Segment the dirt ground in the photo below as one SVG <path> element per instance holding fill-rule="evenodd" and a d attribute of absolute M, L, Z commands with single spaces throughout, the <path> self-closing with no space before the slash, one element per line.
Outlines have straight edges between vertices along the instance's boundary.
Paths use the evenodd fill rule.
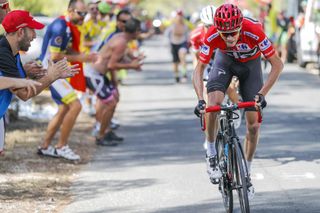
<path fill-rule="evenodd" d="M 76 163 L 61 159 L 40 156 L 36 154 L 37 148 L 42 141 L 44 136 L 48 121 L 44 120 L 33 120 L 25 118 L 21 118 L 17 121 L 11 122 L 7 128 L 5 152 L 5 156 L 0 156 L 0 213 L 15 212 L 15 213 L 44 212 L 59 212 L 66 204 L 70 203 L 72 199 L 72 195 L 69 190 L 70 186 L 78 171 L 86 164 L 90 161 L 96 149 L 93 137 L 90 134 L 94 122 L 93 118 L 82 112 L 79 117 L 69 140 L 69 145 L 75 152 L 81 156 L 81 160 Z M 46 104 L 51 101 L 47 93 L 37 97 L 35 100 L 38 104 Z M 59 133 L 55 137 L 54 143 L 56 143 Z"/>

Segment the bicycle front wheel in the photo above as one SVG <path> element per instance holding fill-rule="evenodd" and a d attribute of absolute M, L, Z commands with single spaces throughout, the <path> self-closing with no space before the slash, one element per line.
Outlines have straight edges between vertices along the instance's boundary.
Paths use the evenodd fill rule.
<path fill-rule="evenodd" d="M 235 159 L 234 166 L 234 170 L 236 186 L 236 191 L 237 189 L 239 199 L 241 211 L 243 213 L 250 213 L 250 209 L 247 191 L 248 186 L 247 185 L 247 181 L 245 173 L 245 170 L 246 166 L 244 165 L 245 161 L 242 151 L 240 143 L 237 141 L 235 141 L 234 144 L 236 158 Z"/>
<path fill-rule="evenodd" d="M 226 156 L 231 156 L 231 154 L 230 149 L 226 146 L 230 146 L 224 142 L 223 136 L 220 133 L 217 138 L 216 147 L 219 159 L 219 165 L 222 172 L 222 177 L 220 178 L 219 185 L 219 190 L 222 196 L 223 203 L 226 211 L 228 213 L 232 213 L 233 211 L 233 201 L 232 182 L 232 178 L 231 173 L 229 169 L 230 167 L 227 165 L 231 165 L 231 162 L 226 162 L 231 160 Z"/>

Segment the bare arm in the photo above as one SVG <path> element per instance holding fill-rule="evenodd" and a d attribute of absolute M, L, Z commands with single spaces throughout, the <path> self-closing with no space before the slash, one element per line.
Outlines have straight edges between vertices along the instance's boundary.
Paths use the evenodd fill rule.
<path fill-rule="evenodd" d="M 69 62 L 94 62 L 96 60 L 97 56 L 97 54 L 95 53 L 86 54 L 80 53 L 82 54 L 77 53 L 71 54 L 73 53 L 68 54 L 60 53 L 51 53 L 51 59 L 54 61 L 58 61 L 66 57 Z"/>
<path fill-rule="evenodd" d="M 141 69 L 140 59 L 133 59 L 131 62 L 127 63 L 121 62 L 122 59 L 126 51 L 127 47 L 127 43 L 125 42 L 115 42 L 117 45 L 113 47 L 113 50 L 107 66 L 109 70 L 129 69 L 134 69 L 138 70 Z"/>
<path fill-rule="evenodd" d="M 203 73 L 206 66 L 206 64 L 205 64 L 200 61 L 198 61 L 198 63 L 193 73 L 193 86 L 197 95 L 199 101 L 200 100 L 204 100 L 203 93 Z"/>
<path fill-rule="evenodd" d="M 40 86 L 41 84 L 41 83 L 28 79 L 13 78 L 7 77 L 0 77 L 0 90 L 3 89 L 14 88 L 18 89 L 19 88 L 26 88 L 30 87 L 32 89 L 36 90 L 35 86 Z"/>
<path fill-rule="evenodd" d="M 283 69 L 284 66 L 282 61 L 277 54 L 275 54 L 269 58 L 268 59 L 271 64 L 271 70 L 265 83 L 259 92 L 261 94 L 264 96 L 268 95 L 267 94 L 270 90 L 279 77 L 280 74 Z"/>

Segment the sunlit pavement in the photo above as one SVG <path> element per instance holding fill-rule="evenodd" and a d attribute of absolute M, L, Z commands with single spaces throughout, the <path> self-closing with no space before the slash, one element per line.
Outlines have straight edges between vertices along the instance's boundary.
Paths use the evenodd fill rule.
<path fill-rule="evenodd" d="M 197 102 L 190 80 L 185 84 L 175 84 L 171 67 L 170 51 L 166 47 L 164 37 L 154 37 L 151 41 L 145 42 L 144 50 L 147 57 L 143 72 L 137 73 L 132 71 L 121 88 L 121 102 L 116 114 L 122 125 L 117 132 L 125 137 L 125 142 L 117 147 L 103 147 L 98 150 L 93 161 L 80 172 L 72 187 L 73 201 L 63 212 L 143 212 L 154 213 L 167 212 L 184 213 L 207 212 L 224 212 L 221 197 L 216 186 L 210 184 L 205 170 L 204 155 L 202 144 L 204 138 L 200 130 L 199 122 L 193 114 L 193 108 Z M 320 195 L 320 113 L 320 82 L 319 77 L 308 73 L 304 70 L 289 64 L 285 68 L 279 81 L 267 97 L 268 106 L 264 112 L 264 120 L 261 137 L 256 158 L 253 164 L 252 180 L 256 190 L 256 195 L 251 204 L 252 212 L 281 213 L 306 212 L 319 212 L 320 206 L 318 199 Z M 239 135 L 243 138 L 244 124 L 240 128 Z M 237 205 L 235 212 L 239 212 Z M 189 69 L 191 73 L 191 63 Z"/>

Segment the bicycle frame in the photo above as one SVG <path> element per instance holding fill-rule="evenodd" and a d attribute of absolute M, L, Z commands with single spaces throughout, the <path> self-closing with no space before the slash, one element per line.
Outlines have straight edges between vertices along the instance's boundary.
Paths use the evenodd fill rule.
<path fill-rule="evenodd" d="M 241 211 L 248 213 L 250 212 L 249 202 L 247 193 L 248 183 L 250 183 L 247 165 L 239 137 L 237 136 L 233 121 L 235 119 L 233 115 L 235 114 L 233 111 L 241 108 L 256 107 L 256 102 L 241 102 L 237 104 L 233 104 L 217 106 L 213 106 L 206 108 L 206 112 L 215 112 L 222 111 L 218 117 L 219 125 L 216 143 L 216 148 L 218 156 L 219 167 L 222 172 L 222 176 L 218 182 L 214 181 L 213 183 L 219 183 L 219 189 L 222 195 L 225 208 L 228 213 L 233 211 L 233 190 L 237 190 L 239 197 Z M 258 122 L 262 122 L 261 110 L 258 108 Z M 202 129 L 205 129 L 205 120 L 203 115 L 201 122 L 203 124 Z"/>

